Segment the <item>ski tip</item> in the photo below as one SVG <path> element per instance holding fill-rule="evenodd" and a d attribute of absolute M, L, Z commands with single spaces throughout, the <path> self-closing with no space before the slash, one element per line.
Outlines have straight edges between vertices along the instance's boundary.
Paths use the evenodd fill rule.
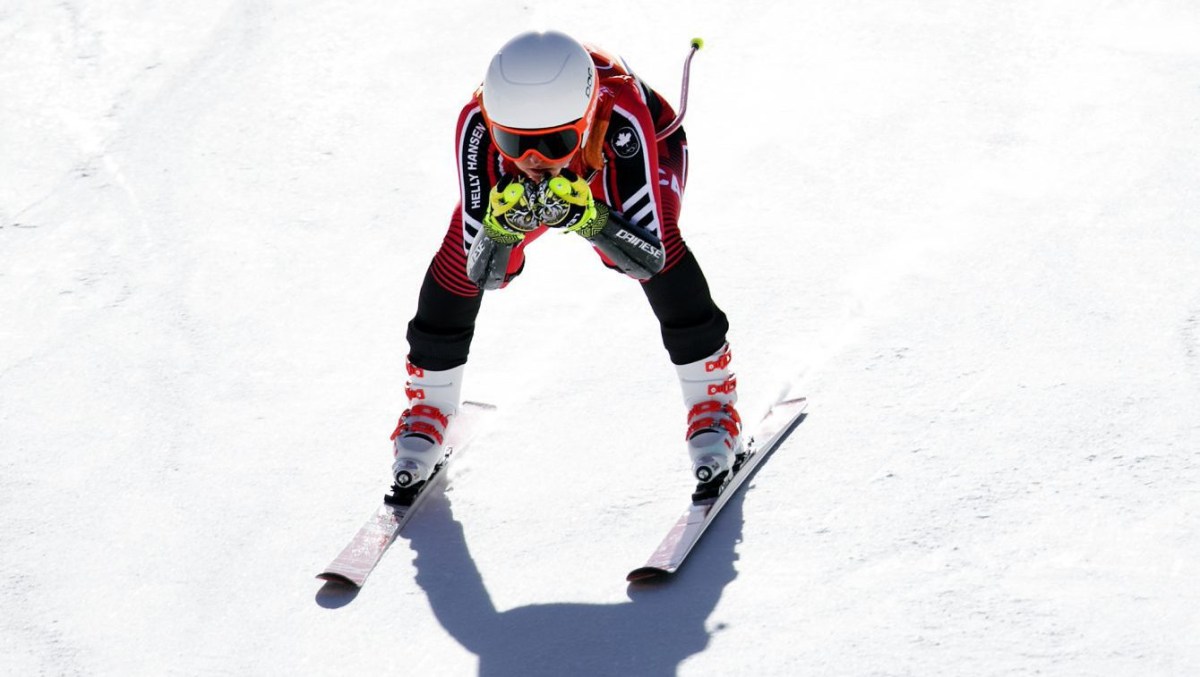
<path fill-rule="evenodd" d="M 669 576 L 671 572 L 665 569 L 657 567 L 648 566 L 635 569 L 629 573 L 626 578 L 627 582 L 634 583 L 647 583 L 662 580 Z"/>
<path fill-rule="evenodd" d="M 361 588 L 361 583 L 341 574 L 333 572 L 323 572 L 317 575 L 316 578 L 322 580 L 355 588 Z"/>

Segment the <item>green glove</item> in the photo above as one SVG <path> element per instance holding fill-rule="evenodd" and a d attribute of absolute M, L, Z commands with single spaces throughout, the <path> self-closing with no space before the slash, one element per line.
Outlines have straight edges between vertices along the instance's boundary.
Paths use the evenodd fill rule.
<path fill-rule="evenodd" d="M 588 238 L 592 237 L 601 231 L 607 220 L 607 209 L 603 204 L 597 205 L 587 182 L 569 170 L 563 170 L 560 174 L 545 181 L 538 188 L 535 208 L 539 219 L 549 227 L 561 228 L 569 232 L 576 232 Z"/>
<path fill-rule="evenodd" d="M 525 179 L 509 175 L 502 178 L 490 191 L 488 210 L 483 220 L 484 230 L 487 237 L 501 245 L 515 245 L 525 238 L 524 233 L 534 230 L 541 224 L 531 201 L 533 189 Z"/>

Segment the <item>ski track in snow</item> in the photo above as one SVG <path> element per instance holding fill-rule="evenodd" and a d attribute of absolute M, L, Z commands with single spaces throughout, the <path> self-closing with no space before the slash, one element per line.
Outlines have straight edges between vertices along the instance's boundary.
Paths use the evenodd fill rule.
<path fill-rule="evenodd" d="M 332 3 L 66 3 L 0 8 L 0 468 L 1 674 L 30 675 L 418 673 L 508 675 L 1187 675 L 1200 673 L 1200 536 L 1200 247 L 1198 241 L 1200 11 L 1183 3 L 870 3 L 857 7 L 581 4 L 567 16 L 549 5 L 336 5 Z M 729 318 L 744 417 L 754 421 L 783 390 L 810 397 L 809 417 L 720 518 L 679 575 L 666 586 L 625 588 L 620 577 L 647 557 L 691 490 L 681 436 L 685 412 L 652 315 L 635 283 L 606 271 L 578 238 L 547 236 L 531 248 L 526 273 L 483 304 L 465 394 L 502 407 L 497 426 L 454 463 L 445 495 L 432 500 L 357 595 L 312 580 L 375 506 L 389 464 L 387 437 L 402 406 L 404 329 L 456 195 L 450 146 L 455 116 L 497 46 L 520 29 L 555 26 L 622 53 L 639 73 L 674 101 L 688 39 L 707 38 L 693 69 L 683 230 Z"/>

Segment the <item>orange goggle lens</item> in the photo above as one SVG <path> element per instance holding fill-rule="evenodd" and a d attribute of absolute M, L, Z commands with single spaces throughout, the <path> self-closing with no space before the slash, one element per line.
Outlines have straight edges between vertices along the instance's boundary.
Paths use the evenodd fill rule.
<path fill-rule="evenodd" d="M 520 160 L 531 154 L 539 156 L 543 160 L 554 162 L 566 159 L 579 149 L 585 125 L 583 117 L 571 123 L 556 128 L 534 130 L 512 129 L 492 123 L 491 129 L 493 142 L 503 155 L 514 161 Z"/>

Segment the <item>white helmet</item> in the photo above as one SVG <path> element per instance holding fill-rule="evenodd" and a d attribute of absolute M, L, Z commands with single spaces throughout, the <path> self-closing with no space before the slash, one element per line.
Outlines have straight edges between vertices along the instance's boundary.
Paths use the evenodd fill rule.
<path fill-rule="evenodd" d="M 482 88 L 483 106 L 487 117 L 491 123 L 515 129 L 544 129 L 571 123 L 586 116 L 597 98 L 596 71 L 590 53 L 579 43 L 565 34 L 555 31 L 541 33 L 530 31 L 516 36 L 502 47 L 490 62 Z"/>

